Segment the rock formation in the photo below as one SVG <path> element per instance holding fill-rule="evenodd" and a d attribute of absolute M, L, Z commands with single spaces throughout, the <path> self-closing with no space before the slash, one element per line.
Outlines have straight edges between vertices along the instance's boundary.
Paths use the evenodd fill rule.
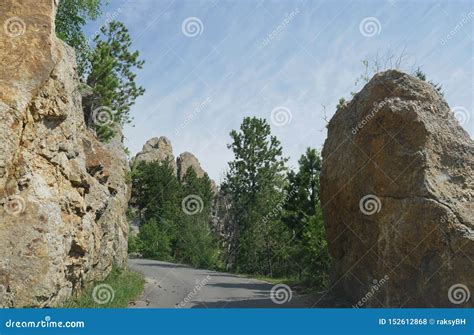
<path fill-rule="evenodd" d="M 185 152 L 179 155 L 176 160 L 174 158 L 172 145 L 169 139 L 163 136 L 158 138 L 153 138 L 147 141 L 143 147 L 142 151 L 138 152 L 136 156 L 132 159 L 131 166 L 134 167 L 140 162 L 152 162 L 154 161 L 159 162 L 170 161 L 174 169 L 176 176 L 181 183 L 189 168 L 192 167 L 196 173 L 196 175 L 200 178 L 207 174 L 202 168 L 196 156 L 189 152 Z M 217 193 L 217 187 L 215 182 L 211 180 L 212 187 L 215 194 Z"/>
<path fill-rule="evenodd" d="M 156 137 L 147 141 L 140 152 L 136 155 L 132 162 L 132 166 L 136 166 L 140 162 L 151 162 L 155 161 L 159 162 L 170 161 L 174 169 L 175 173 L 177 173 L 177 168 L 173 153 L 172 145 L 169 139 L 165 137 L 156 138 Z"/>
<path fill-rule="evenodd" d="M 58 305 L 90 281 L 105 279 L 113 264 L 126 265 L 128 228 L 125 214 L 130 190 L 124 179 L 129 167 L 119 139 L 106 146 L 100 143 L 92 132 L 85 126 L 78 84 L 74 51 L 55 37 L 54 20 L 56 6 L 54 0 L 5 0 L 0 3 L 0 15 L 3 29 L 0 34 L 0 143 L 0 306 L 7 307 L 37 306 L 42 307 Z"/>
<path fill-rule="evenodd" d="M 177 176 L 180 181 L 184 181 L 183 180 L 189 168 L 192 167 L 196 173 L 196 174 L 198 178 L 202 178 L 205 174 L 205 172 L 200 165 L 200 164 L 197 158 L 192 154 L 188 152 L 184 152 L 177 157 Z"/>
<path fill-rule="evenodd" d="M 192 167 L 195 172 L 198 178 L 202 178 L 207 174 L 202 168 L 198 160 L 193 154 L 188 152 L 184 152 L 178 156 L 176 161 L 177 167 L 177 175 L 178 179 L 182 182 L 189 168 Z M 217 194 L 218 188 L 214 180 L 210 179 L 211 187 L 214 194 Z"/>
<path fill-rule="evenodd" d="M 390 70 L 376 75 L 348 104 L 337 110 L 328 127 L 328 136 L 323 149 L 323 167 L 321 179 L 321 197 L 329 244 L 333 262 L 332 275 L 333 288 L 358 307 L 473 307 L 473 299 L 468 297 L 474 292 L 474 222 L 473 218 L 474 200 L 474 143 L 458 123 L 447 104 L 431 85 L 401 72 Z"/>
<path fill-rule="evenodd" d="M 213 200 L 210 227 L 213 234 L 217 239 L 222 249 L 228 251 L 222 255 L 226 257 L 224 259 L 227 269 L 231 268 L 234 266 L 236 259 L 238 245 L 237 241 L 238 235 L 238 227 L 231 214 L 232 202 L 231 197 L 223 192 L 225 191 L 221 189 L 215 192 L 216 195 Z"/>

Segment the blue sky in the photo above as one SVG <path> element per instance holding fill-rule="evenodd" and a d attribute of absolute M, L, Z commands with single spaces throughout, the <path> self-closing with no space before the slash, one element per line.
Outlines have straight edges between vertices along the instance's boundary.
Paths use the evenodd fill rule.
<path fill-rule="evenodd" d="M 294 165 L 307 146 L 321 150 L 326 135 L 324 119 L 333 116 L 339 97 L 350 98 L 350 92 L 360 90 L 361 84 L 354 83 L 364 70 L 362 59 L 386 61 L 388 55 L 398 56 L 404 51 L 402 68 L 409 73 L 420 66 L 434 82 L 442 83 L 446 99 L 471 137 L 474 132 L 473 94 L 474 82 L 473 34 L 474 6 L 472 1 L 405 1 L 397 0 L 375 1 L 278 1 L 110 0 L 99 19 L 88 24 L 86 31 L 90 37 L 109 17 L 125 22 L 130 31 L 134 48 L 139 50 L 146 63 L 137 80 L 147 90 L 132 109 L 134 125 L 125 128 L 126 144 L 134 155 L 149 138 L 163 136 L 170 138 L 176 155 L 185 151 L 194 152 L 209 175 L 219 183 L 232 155 L 228 148 L 230 130 L 238 128 L 244 116 L 256 116 L 268 119 L 274 133 L 282 142 L 285 155 L 290 157 L 289 165 Z"/>

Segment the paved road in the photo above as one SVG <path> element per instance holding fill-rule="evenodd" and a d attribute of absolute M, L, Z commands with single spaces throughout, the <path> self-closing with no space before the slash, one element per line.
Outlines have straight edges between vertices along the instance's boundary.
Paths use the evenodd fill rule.
<path fill-rule="evenodd" d="M 289 294 L 284 288 L 276 290 L 277 294 L 271 300 L 271 291 L 274 284 L 254 279 L 239 276 L 232 274 L 197 269 L 183 265 L 175 264 L 159 261 L 140 259 L 129 259 L 129 265 L 132 270 L 143 273 L 147 281 L 143 296 L 131 304 L 131 307 L 186 308 L 231 308 L 248 307 L 252 308 L 263 307 L 273 308 L 278 307 L 311 307 L 314 302 L 312 298 L 301 296 L 292 291 L 292 299 L 288 301 Z M 278 305 L 272 301 L 284 302 Z"/>

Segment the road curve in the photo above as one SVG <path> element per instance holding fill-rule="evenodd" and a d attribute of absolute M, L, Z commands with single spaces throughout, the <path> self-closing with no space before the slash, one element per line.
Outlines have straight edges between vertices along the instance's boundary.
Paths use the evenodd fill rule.
<path fill-rule="evenodd" d="M 270 308 L 279 308 L 312 307 L 312 299 L 298 295 L 294 292 L 290 292 L 284 287 L 274 289 L 273 300 L 271 295 L 273 284 L 259 280 L 253 279 L 231 274 L 198 269 L 183 265 L 144 259 L 129 259 L 129 267 L 133 270 L 143 274 L 147 282 L 144 293 L 138 300 L 131 303 L 130 307 L 141 308 Z"/>

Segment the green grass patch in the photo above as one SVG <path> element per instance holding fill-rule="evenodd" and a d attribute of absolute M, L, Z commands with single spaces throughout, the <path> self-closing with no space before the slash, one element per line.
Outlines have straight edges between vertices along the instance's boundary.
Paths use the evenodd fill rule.
<path fill-rule="evenodd" d="M 124 308 L 128 307 L 129 302 L 135 299 L 143 292 L 145 280 L 141 274 L 128 270 L 122 270 L 114 267 L 112 271 L 104 281 L 94 283 L 86 287 L 77 298 L 73 298 L 68 301 L 61 307 L 68 308 Z"/>

